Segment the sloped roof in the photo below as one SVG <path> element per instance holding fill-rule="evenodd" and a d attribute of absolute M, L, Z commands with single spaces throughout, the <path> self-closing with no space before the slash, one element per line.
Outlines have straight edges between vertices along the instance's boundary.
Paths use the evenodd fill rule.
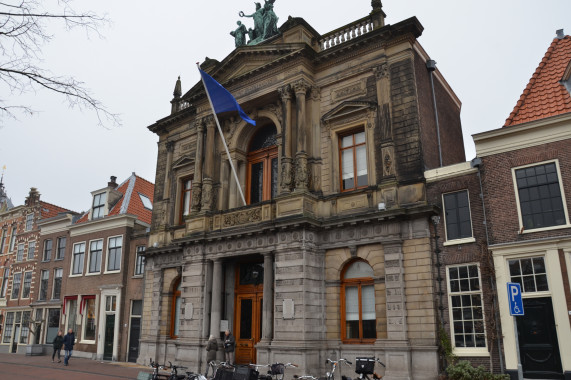
<path fill-rule="evenodd" d="M 560 39 L 556 37 L 549 47 L 545 55 L 534 73 L 516 105 L 503 126 L 507 127 L 563 114 L 571 112 L 571 95 L 564 85 L 560 83 L 571 60 L 571 37 L 567 35 Z"/>
<path fill-rule="evenodd" d="M 140 194 L 147 197 L 153 204 L 154 184 L 133 173 L 129 178 L 118 186 L 116 190 L 120 192 L 122 196 L 110 210 L 106 217 L 124 214 L 128 214 L 136 216 L 141 221 L 148 224 L 151 223 L 152 210 L 144 207 Z M 75 223 L 79 224 L 88 221 L 88 211 Z"/>
<path fill-rule="evenodd" d="M 38 219 L 46 219 L 54 217 L 61 213 L 70 212 L 70 210 L 61 207 L 42 201 L 40 201 L 40 218 Z"/>

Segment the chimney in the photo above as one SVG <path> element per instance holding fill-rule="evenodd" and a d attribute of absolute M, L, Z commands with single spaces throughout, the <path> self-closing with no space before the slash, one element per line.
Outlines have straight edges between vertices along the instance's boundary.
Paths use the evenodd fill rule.
<path fill-rule="evenodd" d="M 115 176 L 111 176 L 110 178 L 110 182 L 108 182 L 108 187 L 110 187 L 114 189 L 118 186 L 117 185 L 116 181 L 117 177 Z"/>
<path fill-rule="evenodd" d="M 564 38 L 565 37 L 564 30 L 565 29 L 560 29 L 556 31 L 556 38 L 560 39 L 560 40 Z"/>

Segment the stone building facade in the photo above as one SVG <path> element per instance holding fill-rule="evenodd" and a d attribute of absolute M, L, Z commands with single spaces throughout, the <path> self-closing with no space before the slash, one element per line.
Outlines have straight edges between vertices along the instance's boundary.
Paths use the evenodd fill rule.
<path fill-rule="evenodd" d="M 200 82 L 183 96 L 180 81 L 175 88 L 171 114 L 148 127 L 159 136 L 154 209 L 146 261 L 143 320 L 139 363 L 152 358 L 188 364 L 195 370 L 205 371 L 205 344 L 210 334 L 220 338 L 227 328 L 237 337 L 236 363 L 298 363 L 297 374 L 325 372 L 325 358 L 376 356 L 386 363 L 386 379 L 436 379 L 438 371 L 437 333 L 430 217 L 438 212 L 427 198 L 423 170 L 465 161 L 460 120 L 460 103 L 438 70 L 427 68 L 428 56 L 417 40 L 423 29 L 416 17 L 386 26 L 379 1 L 374 1 L 372 14 L 321 36 L 303 19 L 290 17 L 280 28 L 280 34 L 258 45 L 239 47 L 222 61 L 208 60 L 200 66 L 230 91 L 257 125 L 248 125 L 231 113 L 218 116 L 239 181 L 235 181 L 204 90 Z M 246 206 L 242 201 L 240 190 L 245 194 Z"/>

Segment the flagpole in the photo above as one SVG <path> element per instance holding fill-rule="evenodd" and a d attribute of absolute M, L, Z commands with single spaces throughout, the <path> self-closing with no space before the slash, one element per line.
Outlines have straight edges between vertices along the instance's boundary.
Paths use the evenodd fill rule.
<path fill-rule="evenodd" d="M 222 139 L 223 144 L 235 179 L 236 180 L 238 189 L 242 200 L 245 207 L 247 205 L 236 171 L 232 160 L 221 128 L 211 98 L 207 87 L 201 74 L 201 80 L 205 89 L 216 123 L 219 132 Z M 197 66 L 200 73 L 200 67 L 197 61 Z"/>

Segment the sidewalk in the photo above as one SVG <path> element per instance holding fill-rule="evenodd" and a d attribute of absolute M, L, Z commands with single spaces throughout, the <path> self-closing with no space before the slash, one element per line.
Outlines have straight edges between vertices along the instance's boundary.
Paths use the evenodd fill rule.
<path fill-rule="evenodd" d="M 88 359 L 78 358 L 71 357 L 68 367 L 63 365 L 63 354 L 61 363 L 52 363 L 51 356 L 29 356 L 18 354 L 0 354 L 0 378 L 21 378 L 24 373 L 26 378 L 39 379 L 52 379 L 99 380 L 116 378 L 119 379 L 137 379 L 139 372 L 151 373 L 151 368 L 138 365 L 134 363 L 97 361 Z"/>

